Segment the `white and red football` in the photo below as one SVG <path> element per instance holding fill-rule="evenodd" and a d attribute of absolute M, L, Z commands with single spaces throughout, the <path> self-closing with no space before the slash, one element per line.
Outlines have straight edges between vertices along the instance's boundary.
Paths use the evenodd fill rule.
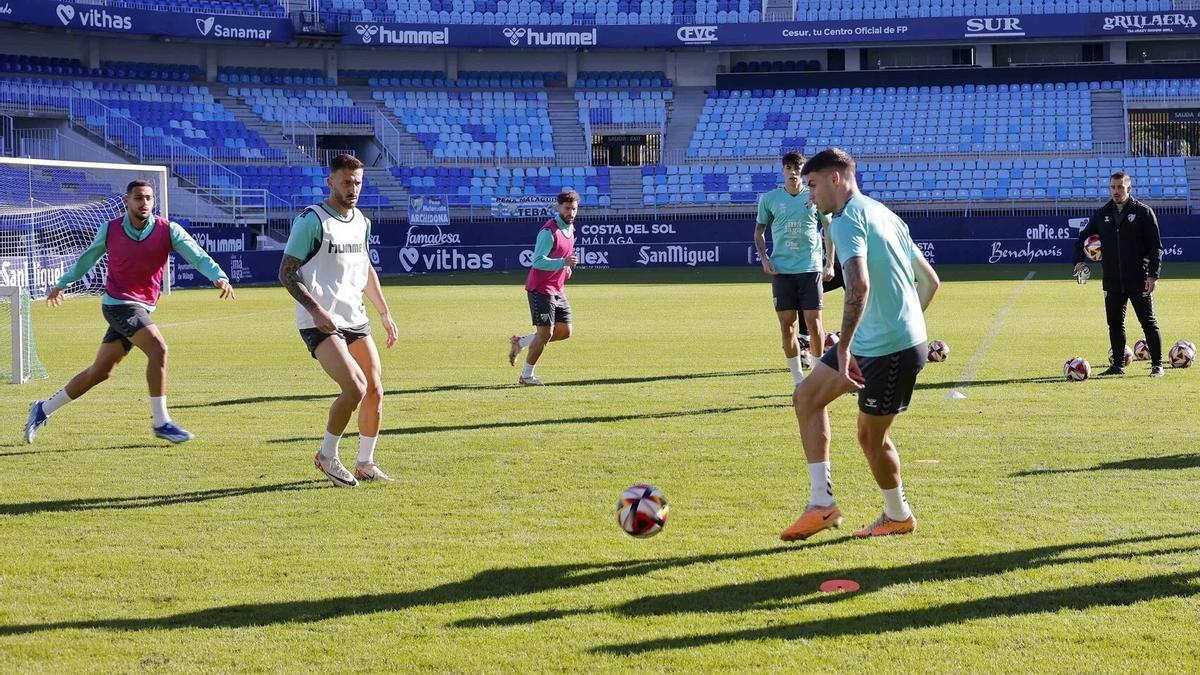
<path fill-rule="evenodd" d="M 1126 345 L 1124 351 L 1122 361 L 1120 365 L 1123 367 L 1129 367 L 1133 360 L 1135 355 L 1135 350 Z M 1108 358 L 1110 364 L 1114 363 L 1113 353 L 1110 347 Z M 1149 352 L 1148 347 L 1147 349 L 1147 355 Z"/>
<path fill-rule="evenodd" d="M 934 340 L 929 343 L 928 348 L 928 362 L 942 362 L 946 360 L 950 353 L 950 349 L 947 343 L 941 340 Z"/>
<path fill-rule="evenodd" d="M 1068 360 L 1064 366 L 1064 374 L 1067 380 L 1072 381 L 1085 381 L 1090 375 L 1091 371 L 1090 364 L 1082 357 L 1075 357 Z"/>
<path fill-rule="evenodd" d="M 669 509 L 666 498 L 658 488 L 648 484 L 635 484 L 624 491 L 617 502 L 616 511 L 617 522 L 624 531 L 634 537 L 643 538 L 654 536 L 660 532 L 667 522 Z"/>
<path fill-rule="evenodd" d="M 1187 368 L 1191 366 L 1195 360 L 1196 356 L 1196 350 L 1190 344 L 1181 342 L 1174 345 L 1169 352 L 1169 360 L 1173 368 Z"/>
<path fill-rule="evenodd" d="M 1136 359 L 1142 361 L 1149 360 L 1151 357 L 1151 353 L 1147 343 L 1144 339 L 1140 339 L 1135 342 L 1133 349 L 1134 355 Z"/>

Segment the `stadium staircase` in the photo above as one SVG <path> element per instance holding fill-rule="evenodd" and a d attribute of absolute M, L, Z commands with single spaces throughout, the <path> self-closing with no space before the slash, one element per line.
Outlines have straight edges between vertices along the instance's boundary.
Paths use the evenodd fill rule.
<path fill-rule="evenodd" d="M 240 98 L 228 94 L 228 87 L 217 83 L 209 83 L 209 87 L 213 93 L 214 100 L 224 105 L 227 110 L 239 121 L 249 128 L 262 136 L 272 148 L 280 151 L 297 160 L 302 156 L 296 144 L 291 142 L 283 133 L 280 125 L 267 122 L 260 116 L 251 110 Z"/>
<path fill-rule="evenodd" d="M 1194 208 L 1200 205 L 1200 158 L 1190 158 L 1185 161 L 1185 169 L 1189 191 L 1189 205 Z"/>
<path fill-rule="evenodd" d="M 1118 90 L 1093 90 L 1091 94 L 1091 109 L 1093 142 L 1103 148 L 1109 148 L 1119 145 L 1124 146 L 1126 138 L 1125 111 L 1122 92 Z"/>
<path fill-rule="evenodd" d="M 552 139 L 556 155 L 560 158 L 559 165 L 590 165 L 589 151 L 590 139 L 585 139 L 583 128 L 579 121 L 579 104 L 574 98 L 574 90 L 562 88 L 546 88 L 548 100 L 549 116 L 552 128 Z"/>
<path fill-rule="evenodd" d="M 364 182 L 377 187 L 381 195 L 388 199 L 393 208 L 402 210 L 407 208 L 409 192 L 392 174 L 387 166 L 377 166 L 375 167 L 365 167 L 364 172 Z M 367 204 L 367 209 L 372 205 Z"/>
<path fill-rule="evenodd" d="M 683 162 L 697 124 L 704 109 L 707 93 L 704 88 L 675 87 L 673 100 L 668 102 L 668 111 L 666 127 L 667 131 L 663 147 L 663 163 L 667 164 Z"/>
<path fill-rule="evenodd" d="M 425 147 L 416 137 L 407 130 L 405 126 L 388 107 L 377 102 L 372 97 L 373 89 L 369 87 L 357 86 L 343 86 L 340 88 L 347 92 L 353 101 L 364 110 L 373 111 L 380 111 L 384 116 L 395 128 L 395 134 L 392 139 L 395 147 L 387 148 L 393 152 L 397 152 L 403 158 L 400 163 L 411 163 L 413 158 L 426 158 L 422 161 L 415 162 L 419 164 L 433 163 L 429 158 L 429 154 Z M 377 133 L 376 142 L 384 142 Z"/>
<path fill-rule="evenodd" d="M 763 4 L 763 10 L 762 21 L 767 22 L 792 21 L 795 19 L 795 11 L 794 0 L 766 0 Z"/>
<path fill-rule="evenodd" d="M 643 192 L 641 179 L 642 173 L 642 167 L 610 167 L 611 205 L 613 209 L 623 211 L 638 210 L 642 209 Z"/>

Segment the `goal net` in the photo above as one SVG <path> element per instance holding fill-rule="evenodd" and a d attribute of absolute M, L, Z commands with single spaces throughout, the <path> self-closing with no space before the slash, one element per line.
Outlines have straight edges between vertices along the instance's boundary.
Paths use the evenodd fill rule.
<path fill-rule="evenodd" d="M 11 158 L 0 158 L 0 288 L 18 289 L 0 295 L 0 369 L 11 369 L 20 356 L 21 371 L 0 373 L 15 381 L 46 375 L 37 356 L 30 305 L 31 301 L 45 298 L 49 290 L 92 242 L 101 225 L 124 215 L 123 193 L 132 180 L 145 180 L 155 187 L 157 212 L 165 218 L 168 214 L 167 171 L 165 167 Z M 107 266 L 106 258 L 102 258 L 99 264 L 83 279 L 66 290 L 70 294 L 98 294 L 103 290 Z M 19 334 L 26 339 L 19 343 L 12 337 Z"/>

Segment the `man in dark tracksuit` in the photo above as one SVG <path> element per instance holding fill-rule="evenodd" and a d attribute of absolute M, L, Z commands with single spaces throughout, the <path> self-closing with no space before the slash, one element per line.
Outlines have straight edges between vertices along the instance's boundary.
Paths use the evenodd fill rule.
<path fill-rule="evenodd" d="M 1098 210 L 1080 234 L 1075 248 L 1076 274 L 1086 267 L 1084 245 L 1089 236 L 1100 235 L 1105 303 L 1113 361 L 1103 375 L 1125 374 L 1122 362 L 1126 342 L 1124 324 L 1126 304 L 1131 303 L 1143 329 L 1152 360 L 1151 377 L 1163 376 L 1161 338 L 1154 312 L 1152 295 L 1155 290 L 1161 267 L 1163 253 L 1157 220 L 1152 208 L 1130 196 L 1131 179 L 1125 172 L 1116 172 L 1110 178 L 1111 200 Z"/>

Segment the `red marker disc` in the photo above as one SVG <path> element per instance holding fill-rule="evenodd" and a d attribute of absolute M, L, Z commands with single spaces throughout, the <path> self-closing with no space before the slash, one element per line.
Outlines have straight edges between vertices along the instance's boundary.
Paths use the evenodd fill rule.
<path fill-rule="evenodd" d="M 860 584 L 852 580 L 836 579 L 823 582 L 820 586 L 820 591 L 827 593 L 842 592 L 854 592 L 860 590 Z"/>

